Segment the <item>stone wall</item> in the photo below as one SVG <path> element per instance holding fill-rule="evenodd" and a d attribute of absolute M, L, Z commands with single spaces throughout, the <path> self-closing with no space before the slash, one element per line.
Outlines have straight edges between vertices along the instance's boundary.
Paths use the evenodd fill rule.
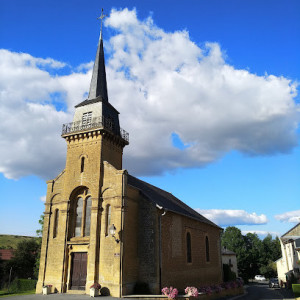
<path fill-rule="evenodd" d="M 168 211 L 162 218 L 162 286 L 172 286 L 182 290 L 188 286 L 203 286 L 215 284 L 222 282 L 222 271 L 220 245 L 220 234 L 221 230 L 217 227 L 183 216 Z M 188 231 L 191 236 L 191 250 L 192 262 L 187 262 L 187 246 L 186 237 Z M 209 240 L 209 261 L 206 260 L 206 253 L 205 240 L 207 236 Z"/>

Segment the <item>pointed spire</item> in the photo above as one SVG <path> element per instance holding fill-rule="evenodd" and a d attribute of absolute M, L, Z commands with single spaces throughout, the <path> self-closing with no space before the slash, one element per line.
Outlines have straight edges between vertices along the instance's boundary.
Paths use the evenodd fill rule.
<path fill-rule="evenodd" d="M 97 19 L 101 19 L 101 25 L 100 36 L 98 44 L 98 47 L 95 60 L 91 82 L 90 87 L 88 99 L 90 100 L 95 98 L 100 97 L 105 101 L 108 101 L 107 86 L 106 78 L 105 63 L 103 46 L 102 33 L 102 23 L 103 19 L 106 15 L 103 14 L 103 8 L 102 11 L 101 16 Z"/>

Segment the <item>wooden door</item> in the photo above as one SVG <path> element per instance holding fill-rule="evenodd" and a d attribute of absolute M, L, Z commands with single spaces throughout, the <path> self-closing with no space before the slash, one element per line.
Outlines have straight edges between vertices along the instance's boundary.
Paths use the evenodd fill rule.
<path fill-rule="evenodd" d="M 76 290 L 85 290 L 86 279 L 87 273 L 87 253 L 85 252 L 74 252 L 72 258 L 71 280 L 71 289 Z"/>

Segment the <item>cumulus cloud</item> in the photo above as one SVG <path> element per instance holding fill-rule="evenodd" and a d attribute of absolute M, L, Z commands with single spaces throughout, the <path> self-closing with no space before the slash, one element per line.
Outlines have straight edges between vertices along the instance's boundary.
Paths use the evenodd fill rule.
<path fill-rule="evenodd" d="M 1 120 L 0 131 L 0 154 L 2 158 L 0 164 L 0 171 L 8 178 L 17 178 L 32 174 L 48 179 L 57 175 L 63 167 L 65 159 L 65 147 L 64 142 L 60 137 L 62 123 L 69 122 L 72 116 L 68 111 L 58 110 L 54 103 L 70 103 L 69 108 L 74 101 L 75 93 L 80 102 L 82 98 L 79 91 L 82 84 L 78 78 L 81 74 L 72 74 L 68 76 L 51 76 L 49 72 L 59 67 L 64 67 L 64 63 L 49 59 L 35 58 L 28 54 L 11 52 L 2 48 L 0 52 L 0 116 Z M 47 65 L 48 70 L 42 68 Z M 81 90 L 85 91 L 86 87 Z"/>
<path fill-rule="evenodd" d="M 254 211 L 253 213 L 249 213 L 243 210 L 233 210 L 211 209 L 206 209 L 208 210 L 200 209 L 194 209 L 198 212 L 215 223 L 220 226 L 225 226 L 248 225 L 257 225 L 265 224 L 269 221 L 268 220 L 265 214 L 257 215 Z"/>
<path fill-rule="evenodd" d="M 110 16 L 105 20 L 105 24 L 116 32 L 105 44 L 109 100 L 120 113 L 121 124 L 130 134 L 130 145 L 125 148 L 124 167 L 137 176 L 159 174 L 181 167 L 201 167 L 216 160 L 229 151 L 237 150 L 249 155 L 269 155 L 288 152 L 297 145 L 296 131 L 299 120 L 299 109 L 294 100 L 297 93 L 297 84 L 286 78 L 270 75 L 258 76 L 246 70 L 238 70 L 226 62 L 220 45 L 216 43 L 206 43 L 201 47 L 191 40 L 187 31 L 166 32 L 155 25 L 153 19 L 139 20 L 135 10 L 112 10 Z M 52 75 L 56 69 L 67 65 L 50 58 L 35 58 L 28 54 L 11 52 L 7 50 L 0 50 L 0 94 L 2 122 L 0 136 L 0 156 L 6 159 L 0 161 L 0 171 L 10 178 L 16 178 L 29 174 L 35 174 L 50 179 L 63 168 L 65 157 L 65 143 L 59 138 L 61 123 L 72 122 L 73 106 L 83 100 L 89 86 L 92 63 L 82 62 L 81 66 L 74 66 L 70 75 Z M 186 147 L 177 147 L 173 139 L 175 135 Z M 59 102 L 66 109 L 59 109 Z"/>
<path fill-rule="evenodd" d="M 45 202 L 46 202 L 46 195 L 40 197 L 40 201 Z"/>
<path fill-rule="evenodd" d="M 275 215 L 275 219 L 276 219 L 282 222 L 297 223 L 299 223 L 300 221 L 300 210 L 295 210 L 297 211 L 293 211 L 282 213 L 284 214 Z"/>

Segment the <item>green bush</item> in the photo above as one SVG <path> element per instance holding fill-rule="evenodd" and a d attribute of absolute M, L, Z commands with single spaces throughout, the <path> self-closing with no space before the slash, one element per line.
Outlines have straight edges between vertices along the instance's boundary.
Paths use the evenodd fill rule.
<path fill-rule="evenodd" d="M 236 275 L 232 270 L 231 272 L 231 267 L 227 264 L 223 264 L 223 278 L 224 276 L 223 281 L 225 282 L 232 281 L 236 279 Z"/>
<path fill-rule="evenodd" d="M 15 292 L 13 293 L 25 291 L 34 290 L 37 282 L 37 280 L 29 279 L 15 279 L 12 283 L 9 289 L 10 291 L 11 292 Z"/>
<path fill-rule="evenodd" d="M 300 284 L 292 284 L 292 289 L 294 293 L 295 298 L 296 297 L 300 297 Z"/>

